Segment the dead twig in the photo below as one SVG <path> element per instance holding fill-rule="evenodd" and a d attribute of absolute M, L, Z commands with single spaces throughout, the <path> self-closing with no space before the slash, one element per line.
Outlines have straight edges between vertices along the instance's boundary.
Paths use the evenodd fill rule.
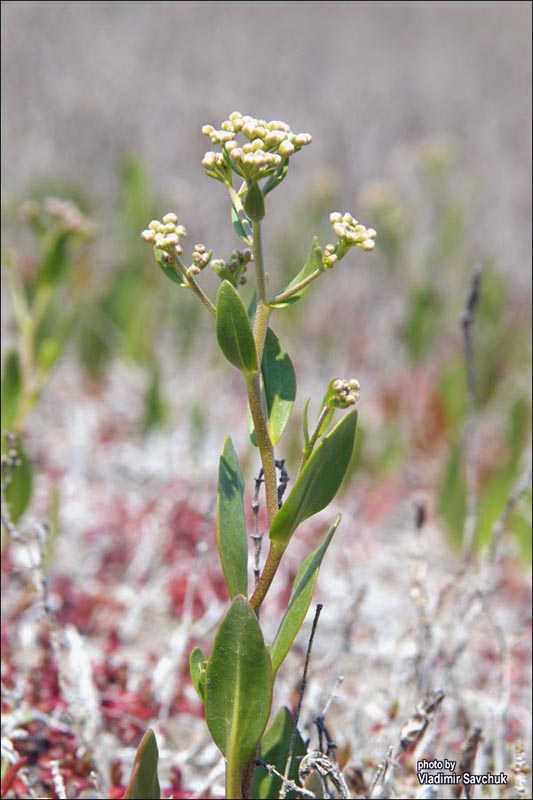
<path fill-rule="evenodd" d="M 478 468 L 476 430 L 476 385 L 475 362 L 473 349 L 472 332 L 475 312 L 479 302 L 482 271 L 481 266 L 476 266 L 473 270 L 464 311 L 461 317 L 461 325 L 463 336 L 463 345 L 467 385 L 467 417 L 464 434 L 464 447 L 467 489 L 467 511 L 465 519 L 463 542 L 463 553 L 466 564 L 470 562 L 473 554 L 478 512 Z"/>

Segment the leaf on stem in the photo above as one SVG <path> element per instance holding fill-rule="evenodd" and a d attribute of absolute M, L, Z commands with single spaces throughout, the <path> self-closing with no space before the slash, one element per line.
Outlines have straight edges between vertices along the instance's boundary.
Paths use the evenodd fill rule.
<path fill-rule="evenodd" d="M 29 506 L 33 492 L 33 467 L 19 439 L 17 442 L 17 451 L 19 463 L 16 467 L 14 471 L 9 484 L 5 490 L 5 498 L 8 505 L 11 519 L 13 522 L 17 522 Z"/>
<path fill-rule="evenodd" d="M 151 800 L 159 800 L 160 796 L 160 787 L 157 774 L 158 756 L 158 749 L 156 739 L 153 732 L 150 728 L 143 737 L 138 747 L 130 780 L 124 795 L 125 800 L 146 800 L 146 798 L 151 798 Z"/>
<path fill-rule="evenodd" d="M 265 207 L 263 194 L 257 182 L 255 181 L 250 184 L 243 204 L 246 213 L 252 221 L 258 223 L 265 217 Z"/>
<path fill-rule="evenodd" d="M 10 430 L 16 419 L 22 396 L 22 375 L 19 355 L 17 351 L 13 349 L 7 355 L 5 360 L 1 383 L 1 424 L 3 430 Z"/>
<path fill-rule="evenodd" d="M 314 237 L 310 254 L 304 266 L 283 290 L 278 294 L 284 294 L 289 291 L 311 275 L 314 271 L 323 269 L 322 254 L 321 248 L 317 237 Z M 283 308 L 297 302 L 306 292 L 310 284 L 308 284 L 289 298 L 281 302 L 276 302 L 275 296 L 270 304 L 271 308 Z"/>
<path fill-rule="evenodd" d="M 279 773 L 284 774 L 294 728 L 294 720 L 288 708 L 282 707 L 267 730 L 261 742 L 260 760 L 275 767 Z M 282 780 L 258 766 L 254 775 L 250 797 L 259 798 L 263 800 L 278 800 Z M 296 731 L 295 739 L 290 770 L 288 776 L 289 780 L 297 782 L 299 761 L 306 753 L 306 747 L 300 733 Z M 289 791 L 285 796 L 289 799 L 298 796 L 293 792 Z"/>
<path fill-rule="evenodd" d="M 38 284 L 53 284 L 59 282 L 64 277 L 68 267 L 68 241 L 71 236 L 71 231 L 63 231 L 63 232 L 51 234 L 45 242 L 44 252 L 37 279 Z"/>
<path fill-rule="evenodd" d="M 270 531 L 270 539 L 286 547 L 294 531 L 301 522 L 325 508 L 332 500 L 338 491 L 347 470 L 353 450 L 358 412 L 354 410 L 347 413 L 339 422 L 318 444 L 305 464 L 284 504 L 273 519 Z"/>
<path fill-rule="evenodd" d="M 227 760 L 228 772 L 237 773 L 254 751 L 261 739 L 270 715 L 273 681 L 272 664 L 256 615 L 245 597 L 237 596 L 233 601 L 217 632 L 211 656 L 208 662 L 205 689 L 205 717 L 211 736 Z"/>
<path fill-rule="evenodd" d="M 168 279 L 182 287 L 185 287 L 186 285 L 176 270 L 176 268 L 173 262 L 167 260 L 169 255 L 164 251 L 158 248 L 154 247 L 154 255 L 157 262 L 163 273 Z"/>
<path fill-rule="evenodd" d="M 230 282 L 225 280 L 220 286 L 217 297 L 216 310 L 216 332 L 219 345 L 227 360 L 243 372 L 247 374 L 257 371 L 258 366 L 256 349 L 252 331 L 246 310 L 240 295 Z"/>
<path fill-rule="evenodd" d="M 297 572 L 288 605 L 271 647 L 271 655 L 274 672 L 278 670 L 288 653 L 293 642 L 303 623 L 311 602 L 321 563 L 341 519 L 340 513 L 330 528 L 322 544 L 304 560 Z"/>
<path fill-rule="evenodd" d="M 226 437 L 219 461 L 219 473 L 217 503 L 217 540 L 220 558 L 228 591 L 232 600 L 237 594 L 247 595 L 248 587 L 248 551 L 246 526 L 243 502 L 244 482 L 240 465 L 230 437 Z"/>
<path fill-rule="evenodd" d="M 247 233 L 242 220 L 233 204 L 232 203 L 231 215 L 231 219 L 234 230 L 241 240 L 242 240 L 249 246 L 251 246 L 251 241 L 252 222 L 243 211 L 242 213 L 243 217 L 248 223 L 250 233 Z"/>
<path fill-rule="evenodd" d="M 268 327 L 266 336 L 261 368 L 263 380 L 264 395 L 269 434 L 273 445 L 277 444 L 285 428 L 291 413 L 296 394 L 296 378 L 292 361 L 274 332 Z M 257 439 L 250 413 L 249 418 L 251 440 L 257 447 Z"/>
<path fill-rule="evenodd" d="M 207 660 L 203 652 L 199 647 L 195 647 L 190 653 L 189 662 L 191 680 L 201 702 L 205 703 L 205 684 L 206 676 Z"/>

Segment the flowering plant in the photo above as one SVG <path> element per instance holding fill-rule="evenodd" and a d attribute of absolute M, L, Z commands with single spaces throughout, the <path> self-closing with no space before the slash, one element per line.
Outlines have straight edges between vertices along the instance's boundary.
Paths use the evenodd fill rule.
<path fill-rule="evenodd" d="M 270 293 L 263 255 L 261 225 L 266 212 L 265 199 L 286 177 L 291 158 L 312 141 L 309 133 L 294 134 L 285 122 L 258 120 L 234 111 L 218 130 L 207 124 L 202 131 L 218 149 L 206 153 L 202 163 L 208 176 L 222 183 L 230 194 L 233 229 L 246 246 L 226 259 L 213 259 L 213 253 L 203 244 L 194 245 L 190 264 L 185 261 L 183 243 L 187 231 L 173 212 L 151 222 L 141 236 L 154 247 L 155 258 L 164 274 L 174 283 L 195 293 L 213 318 L 218 346 L 227 360 L 241 372 L 249 403 L 250 438 L 259 451 L 264 492 L 270 544 L 264 565 L 260 564 L 261 536 L 254 536 L 254 587 L 248 588 L 248 539 L 243 502 L 244 481 L 239 459 L 229 436 L 224 442 L 220 456 L 217 501 L 217 540 L 221 564 L 231 604 L 217 631 L 209 658 L 197 647 L 190 655 L 191 678 L 205 709 L 205 719 L 212 737 L 226 759 L 226 794 L 227 798 L 277 797 L 283 773 L 285 792 L 299 774 L 290 757 L 296 754 L 294 724 L 288 711 L 283 708 L 267 730 L 271 711 L 274 680 L 306 616 L 322 560 L 339 523 L 339 514 L 319 547 L 304 560 L 296 575 L 290 599 L 271 645 L 266 645 L 258 615 L 289 542 L 300 523 L 330 505 L 345 476 L 353 451 L 360 386 L 357 380 L 333 378 L 327 387 L 314 425 L 309 424 L 307 401 L 303 417 L 303 444 L 301 462 L 288 496 L 283 500 L 288 478 L 283 461 L 275 458 L 275 449 L 289 420 L 296 396 L 296 375 L 290 358 L 270 324 L 273 314 L 298 302 L 312 283 L 334 267 L 353 246 L 372 251 L 376 232 L 357 222 L 349 213 L 334 213 L 329 217 L 337 241 L 322 246 L 315 236 L 306 263 L 280 292 Z M 135 797 L 144 774 L 153 794 L 154 743 L 148 734 L 140 748 L 128 797 Z M 209 264 L 221 281 L 215 301 L 211 299 L 197 280 Z M 274 774 L 254 775 L 258 754 L 264 752 L 265 742 L 276 757 Z M 252 264 L 255 272 L 254 294 L 247 306 L 240 293 Z M 336 410 L 345 411 L 338 422 L 334 420 Z M 257 496 L 253 506 L 257 517 Z"/>

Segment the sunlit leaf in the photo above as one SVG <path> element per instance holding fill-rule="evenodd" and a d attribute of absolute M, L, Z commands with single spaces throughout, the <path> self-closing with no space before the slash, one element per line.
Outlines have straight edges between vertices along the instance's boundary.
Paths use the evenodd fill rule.
<path fill-rule="evenodd" d="M 124 795 L 125 800 L 159 800 L 160 796 L 160 787 L 157 773 L 158 759 L 158 749 L 156 739 L 152 730 L 150 729 L 146 733 L 140 743 L 136 754 L 132 774 Z"/>
<path fill-rule="evenodd" d="M 203 652 L 199 647 L 195 647 L 190 654 L 189 661 L 190 673 L 192 682 L 200 700 L 204 703 L 205 701 L 205 685 L 207 664 L 207 660 Z"/>
<path fill-rule="evenodd" d="M 290 712 L 286 707 L 282 707 L 268 728 L 261 742 L 260 760 L 275 767 L 280 774 L 284 774 L 294 728 L 294 721 Z M 269 774 L 263 767 L 257 767 L 254 776 L 250 797 L 266 800 L 277 800 L 281 786 L 281 779 L 274 775 Z M 296 730 L 291 764 L 288 775 L 289 780 L 296 781 L 298 776 L 298 769 L 299 761 L 306 753 L 306 747 L 300 734 Z M 286 796 L 289 800 L 297 796 L 294 792 L 288 791 Z"/>
<path fill-rule="evenodd" d="M 321 270 L 323 268 L 321 248 L 317 237 L 314 237 L 310 254 L 304 266 L 294 278 L 290 282 L 280 294 L 284 293 L 294 287 L 317 270 Z M 288 299 L 277 303 L 275 296 L 270 305 L 274 308 L 282 308 L 294 303 L 302 297 L 310 286 L 307 285 Z"/>
<path fill-rule="evenodd" d="M 248 548 L 246 526 L 243 502 L 244 482 L 238 458 L 231 440 L 228 436 L 224 443 L 219 462 L 219 472 L 217 502 L 217 540 L 220 558 L 227 586 L 231 599 L 239 594 L 246 595 L 248 590 Z"/>
<path fill-rule="evenodd" d="M 271 648 L 271 656 L 274 671 L 277 671 L 287 655 L 294 640 L 303 623 L 312 599 L 313 592 L 323 558 L 342 517 L 338 515 L 321 545 L 304 560 L 297 572 L 288 605 L 277 632 Z"/>
<path fill-rule="evenodd" d="M 305 464 L 284 504 L 273 519 L 270 531 L 271 540 L 285 546 L 300 523 L 324 508 L 331 502 L 339 489 L 348 467 L 354 446 L 357 417 L 357 412 L 353 410 L 344 415 L 340 421 L 318 444 Z"/>
<path fill-rule="evenodd" d="M 236 596 L 233 601 L 217 632 L 211 656 L 208 662 L 205 690 L 205 717 L 211 735 L 233 770 L 241 768 L 254 751 L 261 739 L 270 715 L 273 683 L 271 660 L 256 615 L 244 596 Z"/>
<path fill-rule="evenodd" d="M 255 372 L 258 368 L 256 348 L 247 312 L 242 300 L 236 289 L 227 281 L 223 281 L 218 291 L 216 307 L 216 334 L 219 345 L 224 355 L 232 364 L 245 373 Z"/>

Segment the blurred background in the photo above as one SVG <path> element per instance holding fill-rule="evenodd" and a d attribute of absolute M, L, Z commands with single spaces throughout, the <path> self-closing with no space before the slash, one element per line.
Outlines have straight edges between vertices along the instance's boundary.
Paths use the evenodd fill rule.
<path fill-rule="evenodd" d="M 325 245 L 331 238 L 330 211 L 349 211 L 378 234 L 374 252 L 352 251 L 293 307 L 275 314 L 272 325 L 293 359 L 299 386 L 292 419 L 276 451 L 293 474 L 302 449 L 301 418 L 306 398 L 314 415 L 332 377 L 357 377 L 362 385 L 356 446 L 345 490 L 336 504 L 345 517 L 319 581 L 325 608 L 314 652 L 319 679 L 310 678 L 309 705 L 319 714 L 341 669 L 345 671 L 344 702 L 334 704 L 336 735 L 369 787 L 373 772 L 428 687 L 444 686 L 448 693 L 436 756 L 458 758 L 474 721 L 483 725 L 485 763 L 509 771 L 513 747 L 529 737 L 529 647 L 523 637 L 531 618 L 525 567 L 531 564 L 531 236 L 531 4 L 524 2 L 2 2 L 2 427 L 17 439 L 2 438 L 3 482 L 14 528 L 3 542 L 6 683 L 9 687 L 7 737 L 21 724 L 17 712 L 23 697 L 30 732 L 59 696 L 69 705 L 72 759 L 81 740 L 92 756 L 64 775 L 71 796 L 96 796 L 85 784 L 95 762 L 107 797 L 122 797 L 120 764 L 150 722 L 167 736 L 164 759 L 176 798 L 183 783 L 204 798 L 216 777 L 217 752 L 208 750 L 200 709 L 182 663 L 194 640 L 208 647 L 227 600 L 215 564 L 202 559 L 199 542 L 214 548 L 213 502 L 221 441 L 230 433 L 246 474 L 248 504 L 258 469 L 257 453 L 249 444 L 241 377 L 216 351 L 211 320 L 198 301 L 165 278 L 140 234 L 150 220 L 174 210 L 187 228 L 186 258 L 199 241 L 225 259 L 238 244 L 224 187 L 206 176 L 200 161 L 212 144 L 200 131 L 207 122 L 218 128 L 232 111 L 287 122 L 293 131 L 312 133 L 313 143 L 292 159 L 288 177 L 267 200 L 264 240 L 270 286 L 276 292 L 304 265 L 314 234 Z M 480 269 L 480 292 L 471 330 L 476 394 L 474 411 L 469 406 L 461 323 L 474 274 Z M 295 536 L 272 601 L 271 627 L 310 538 L 323 532 L 322 519 Z M 291 704 L 301 671 L 304 644 L 298 642 L 280 684 L 281 701 Z M 38 600 L 45 584 L 66 661 L 58 663 Z M 465 533 L 472 524 L 481 561 L 456 577 Z M 404 773 L 396 796 L 414 796 L 417 775 Z M 93 664 L 94 686 L 80 685 L 78 663 Z M 200 278 L 213 298 L 219 278 L 207 268 Z M 424 507 L 425 536 L 414 533 L 414 508 Z M 38 780 L 51 781 L 47 756 L 42 756 Z M 467 513 L 474 469 L 476 514 Z M 14 796 L 27 796 L 23 781 Z"/>

